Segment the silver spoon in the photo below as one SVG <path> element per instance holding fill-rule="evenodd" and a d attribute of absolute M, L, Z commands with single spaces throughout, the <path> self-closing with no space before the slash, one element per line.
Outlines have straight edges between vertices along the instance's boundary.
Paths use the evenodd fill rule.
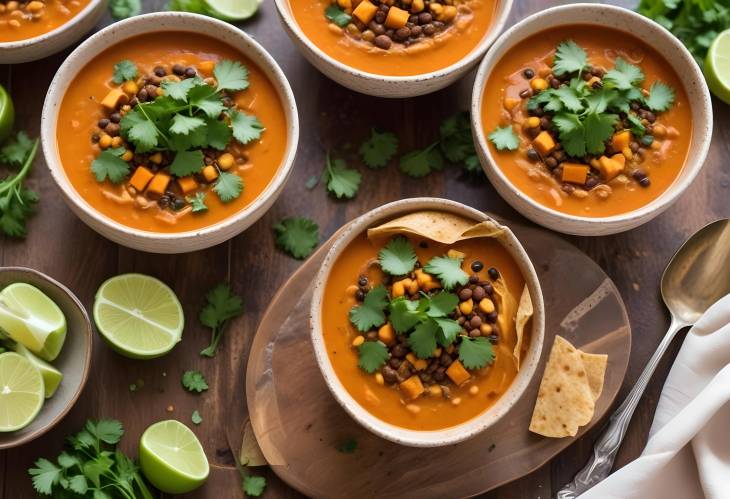
<path fill-rule="evenodd" d="M 564 486 L 555 496 L 559 499 L 573 499 L 605 479 L 611 472 L 615 458 L 635 409 L 654 371 L 666 350 L 678 332 L 685 327 L 693 325 L 710 306 L 730 292 L 730 220 L 722 219 L 709 224 L 698 231 L 680 247 L 669 263 L 662 276 L 661 293 L 665 304 L 671 315 L 671 323 L 665 336 L 627 397 L 610 418 L 604 432 L 595 443 L 593 456 L 582 470 L 577 473 L 572 482 Z"/>

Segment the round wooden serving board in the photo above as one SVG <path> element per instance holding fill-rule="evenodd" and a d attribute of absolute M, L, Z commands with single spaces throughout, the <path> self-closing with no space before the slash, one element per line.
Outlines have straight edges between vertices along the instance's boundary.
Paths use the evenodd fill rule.
<path fill-rule="evenodd" d="M 573 246 L 548 231 L 509 223 L 510 227 L 521 241 L 531 258 L 539 276 L 545 300 L 546 318 L 545 344 L 535 377 L 523 397 L 500 422 L 475 438 L 446 448 L 415 448 L 400 446 L 371 434 L 348 416 L 331 395 L 316 364 L 309 336 L 309 307 L 314 277 L 331 245 L 332 239 L 322 245 L 279 290 L 263 317 L 252 346 L 247 369 L 246 392 L 252 426 L 263 453 L 275 473 L 290 485 L 306 495 L 319 498 L 402 497 L 437 498 L 474 496 L 523 476 L 547 462 L 602 419 L 611 405 L 621 385 L 627 368 L 631 344 L 630 326 L 623 302 L 613 283 L 597 264 Z M 529 433 L 528 428 L 545 363 L 557 333 L 585 352 L 609 354 L 604 388 L 591 423 L 582 429 L 575 438 L 552 439 Z M 336 448 L 350 439 L 358 442 L 354 453 L 342 453 Z"/>

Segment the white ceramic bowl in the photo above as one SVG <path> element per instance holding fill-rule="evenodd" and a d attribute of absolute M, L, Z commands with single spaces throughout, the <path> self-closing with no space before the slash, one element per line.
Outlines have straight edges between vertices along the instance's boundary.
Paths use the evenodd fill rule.
<path fill-rule="evenodd" d="M 500 0 L 491 26 L 478 45 L 464 58 L 448 67 L 433 72 L 410 76 L 389 76 L 370 73 L 350 67 L 332 58 L 306 37 L 293 16 L 288 0 L 275 0 L 278 13 L 286 31 L 307 60 L 325 75 L 339 84 L 357 92 L 379 97 L 396 98 L 413 97 L 434 92 L 443 88 L 454 82 L 475 66 L 478 61 L 502 30 L 512 6 L 512 0 Z"/>
<path fill-rule="evenodd" d="M 632 229 L 649 221 L 667 209 L 689 186 L 702 168 L 710 146 L 713 124 L 713 118 L 710 94 L 700 69 L 691 55 L 678 39 L 660 25 L 630 10 L 608 5 L 583 3 L 566 5 L 545 10 L 529 16 L 502 34 L 489 51 L 479 67 L 474 85 L 471 108 L 472 129 L 481 164 L 491 183 L 505 200 L 524 216 L 541 225 L 563 233 L 591 236 L 607 235 Z M 692 113 L 692 139 L 685 164 L 679 177 L 663 194 L 646 206 L 624 214 L 599 218 L 591 218 L 565 214 L 540 204 L 516 188 L 507 178 L 498 166 L 488 146 L 482 123 L 481 112 L 485 86 L 496 63 L 518 43 L 531 35 L 556 27 L 577 24 L 593 24 L 626 31 L 649 45 L 667 60 L 679 77 L 687 93 Z"/>
<path fill-rule="evenodd" d="M 40 36 L 18 41 L 0 43 L 0 64 L 11 64 L 28 62 L 43 58 L 60 51 L 66 48 L 80 39 L 94 27 L 107 9 L 107 0 L 91 0 L 78 14 L 62 25 L 55 29 Z"/>
<path fill-rule="evenodd" d="M 291 171 L 299 139 L 299 127 L 296 103 L 288 81 L 282 71 L 268 52 L 249 36 L 233 25 L 200 15 L 176 12 L 161 12 L 134 17 L 114 24 L 100 31 L 81 44 L 63 63 L 52 82 L 45 100 L 41 121 L 41 136 L 46 163 L 66 202 L 75 214 L 92 228 L 112 241 L 139 250 L 160 253 L 180 253 L 194 251 L 215 245 L 234 237 L 258 220 L 277 199 Z M 66 175 L 59 156 L 56 140 L 56 131 L 59 110 L 66 90 L 80 70 L 92 59 L 107 48 L 128 38 L 148 32 L 185 31 L 207 35 L 236 48 L 260 68 L 276 89 L 286 115 L 287 127 L 287 145 L 282 162 L 274 177 L 262 193 L 245 208 L 217 224 L 193 231 L 173 233 L 160 233 L 139 230 L 125 226 L 101 214 L 77 194 Z"/>
<path fill-rule="evenodd" d="M 340 255 L 355 238 L 371 227 L 404 214 L 422 210 L 436 210 L 450 212 L 475 221 L 493 220 L 483 213 L 454 201 L 436 198 L 411 198 L 390 203 L 370 211 L 351 222 L 337 238 L 325 258 L 316 279 L 310 311 L 310 332 L 317 363 L 331 392 L 340 404 L 357 422 L 376 435 L 400 444 L 418 447 L 433 447 L 449 445 L 468 439 L 489 428 L 507 413 L 521 397 L 534 375 L 542 351 L 545 323 L 545 313 L 542 293 L 536 272 L 525 250 L 511 231 L 505 226 L 506 240 L 504 246 L 516 263 L 524 278 L 532 299 L 534 314 L 530 323 L 530 338 L 529 349 L 514 380 L 508 389 L 493 406 L 471 420 L 447 429 L 431 431 L 421 431 L 402 428 L 385 422 L 369 413 L 348 393 L 335 373 L 328 356 L 322 333 L 322 305 L 325 288 L 333 265 Z"/>

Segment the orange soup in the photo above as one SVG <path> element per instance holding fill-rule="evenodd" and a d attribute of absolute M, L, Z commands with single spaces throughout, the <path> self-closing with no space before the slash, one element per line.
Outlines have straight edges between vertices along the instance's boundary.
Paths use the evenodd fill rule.
<path fill-rule="evenodd" d="M 541 32 L 517 44 L 496 64 L 485 87 L 482 108 L 483 128 L 496 164 L 513 185 L 539 204 L 567 214 L 589 217 L 605 217 L 627 213 L 647 205 L 667 190 L 682 172 L 691 140 L 692 118 L 687 95 L 679 78 L 670 65 L 652 48 L 626 32 L 593 25 L 576 25 Z"/>
<path fill-rule="evenodd" d="M 473 418 L 491 407 L 508 388 L 519 371 L 514 352 L 518 339 L 515 326 L 515 316 L 513 290 L 523 290 L 524 279 L 511 257 L 497 240 L 485 237 L 463 240 L 449 246 L 412 235 L 399 235 L 377 244 L 362 234 L 348 246 L 333 265 L 324 294 L 322 316 L 324 342 L 335 373 L 351 396 L 367 411 L 387 423 L 414 430 L 437 430 L 455 426 Z"/>
<path fill-rule="evenodd" d="M 60 158 L 67 176 L 78 194 L 103 215 L 128 227 L 151 232 L 179 232 L 199 229 L 219 222 L 248 206 L 266 189 L 280 166 L 287 143 L 287 125 L 285 113 L 275 88 L 259 68 L 234 48 L 209 37 L 188 33 L 165 32 L 139 36 L 109 48 L 80 71 L 64 96 L 58 119 L 57 139 Z"/>
<path fill-rule="evenodd" d="M 392 76 L 405 76 L 423 74 L 446 68 L 467 56 L 489 32 L 497 6 L 497 0 L 445 0 L 438 2 L 431 0 L 289 0 L 290 8 L 297 23 L 307 38 L 332 58 L 348 66 L 370 73 Z"/>
<path fill-rule="evenodd" d="M 84 9 L 90 0 L 11 0 L 0 3 L 0 43 L 24 40 L 39 36 L 54 30 L 67 22 Z"/>

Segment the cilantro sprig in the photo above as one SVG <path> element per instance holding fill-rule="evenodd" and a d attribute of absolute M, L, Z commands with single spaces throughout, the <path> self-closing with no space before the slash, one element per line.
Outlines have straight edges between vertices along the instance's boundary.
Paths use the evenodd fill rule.
<path fill-rule="evenodd" d="M 362 304 L 351 309 L 349 315 L 350 320 L 358 330 L 364 332 L 368 331 L 372 328 L 382 326 L 385 322 L 385 316 L 384 312 L 388 304 L 388 293 L 386 289 L 383 285 L 379 285 L 368 292 L 365 297 Z"/>
<path fill-rule="evenodd" d="M 276 237 L 276 246 L 296 259 L 303 259 L 310 255 L 319 242 L 319 226 L 312 220 L 305 217 L 289 217 L 283 219 L 273 227 Z"/>
<path fill-rule="evenodd" d="M 359 367 L 368 373 L 371 374 L 380 368 L 387 360 L 389 356 L 389 353 L 386 346 L 381 341 L 367 341 L 358 346 L 359 358 Z"/>
<path fill-rule="evenodd" d="M 359 151 L 363 161 L 368 167 L 375 169 L 385 167 L 397 152 L 399 141 L 396 135 L 390 132 L 385 132 L 372 128 L 370 137 L 360 146 Z"/>
<path fill-rule="evenodd" d="M 444 165 L 444 161 L 439 149 L 437 149 L 439 141 L 433 143 L 424 149 L 416 150 L 410 152 L 401 157 L 399 163 L 399 169 L 404 173 L 412 177 L 418 178 L 426 176 L 434 170 L 442 170 Z"/>
<path fill-rule="evenodd" d="M 404 237 L 400 236 L 392 239 L 379 251 L 378 256 L 380 265 L 383 271 L 391 275 L 396 276 L 406 275 L 412 271 L 417 261 L 417 257 L 413 248 L 409 241 Z"/>
<path fill-rule="evenodd" d="M 201 310 L 199 317 L 201 323 L 205 326 L 211 329 L 211 340 L 209 345 L 199 353 L 201 356 L 210 357 L 214 357 L 224 331 L 229 321 L 243 313 L 243 305 L 241 297 L 235 294 L 227 283 L 220 283 L 206 294 L 206 304 Z"/>
<path fill-rule="evenodd" d="M 327 190 L 332 194 L 339 199 L 345 198 L 348 199 L 354 198 L 359 189 L 362 178 L 361 174 L 357 170 L 347 167 L 347 163 L 342 159 L 336 159 L 332 160 L 329 152 L 326 154 L 325 167 L 323 174 L 323 178 L 326 183 Z"/>
<path fill-rule="evenodd" d="M 27 231 L 26 220 L 34 211 L 38 198 L 37 194 L 24 186 L 24 181 L 30 170 L 37 153 L 39 143 L 38 139 L 32 140 L 23 132 L 19 132 L 14 141 L 7 142 L 0 150 L 0 162 L 11 168 L 19 168 L 17 173 L 9 175 L 0 182 L 0 230 L 9 237 L 25 237 Z"/>
<path fill-rule="evenodd" d="M 181 379 L 182 384 L 185 389 L 191 392 L 195 392 L 200 393 L 204 391 L 208 390 L 209 387 L 205 378 L 203 374 L 196 370 L 189 370 L 184 372 Z"/>
<path fill-rule="evenodd" d="M 469 277 L 467 273 L 462 270 L 461 265 L 463 258 L 452 258 L 448 256 L 433 257 L 423 268 L 428 273 L 436 276 L 441 282 L 445 289 L 451 289 L 458 285 L 466 284 Z"/>
<path fill-rule="evenodd" d="M 472 338 L 463 335 L 459 348 L 459 358 L 466 369 L 479 369 L 494 361 L 495 355 L 491 342 L 486 338 L 482 337 Z"/>

